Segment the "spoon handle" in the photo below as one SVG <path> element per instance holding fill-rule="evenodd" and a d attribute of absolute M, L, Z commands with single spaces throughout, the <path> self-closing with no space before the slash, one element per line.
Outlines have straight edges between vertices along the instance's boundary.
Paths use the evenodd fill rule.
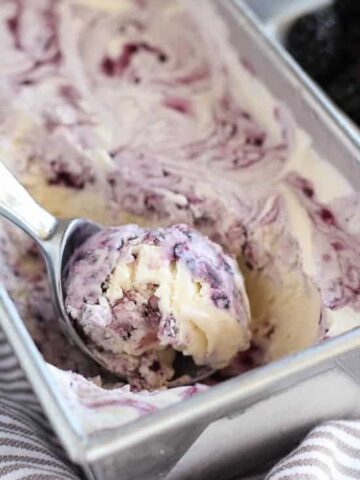
<path fill-rule="evenodd" d="M 0 215 L 6 218 L 30 235 L 37 243 L 49 239 L 57 228 L 57 220 L 37 203 L 30 195 L 9 170 L 5 166 L 0 160 Z"/>

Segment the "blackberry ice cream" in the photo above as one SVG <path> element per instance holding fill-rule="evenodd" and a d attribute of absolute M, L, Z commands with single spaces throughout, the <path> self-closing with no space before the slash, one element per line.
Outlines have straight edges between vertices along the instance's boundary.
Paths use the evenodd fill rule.
<path fill-rule="evenodd" d="M 104 229 L 90 238 L 75 252 L 67 273 L 65 305 L 70 316 L 81 329 L 91 348 L 97 349 L 110 370 L 126 377 L 132 385 L 150 388 L 162 386 L 173 377 L 172 363 L 175 351 L 192 357 L 197 365 L 206 365 L 216 369 L 226 367 L 237 353 L 249 348 L 250 332 L 249 328 L 250 312 L 242 276 L 235 262 L 217 245 L 186 225 L 177 225 L 157 230 L 143 229 L 133 224 L 121 227 Z"/>
<path fill-rule="evenodd" d="M 168 227 L 185 223 L 221 246 L 240 266 L 250 304 L 250 349 L 240 352 L 208 382 L 214 383 L 302 349 L 360 325 L 360 239 L 359 196 L 342 174 L 315 153 L 311 138 L 298 125 L 280 98 L 275 98 L 259 78 L 251 58 L 243 58 L 241 41 L 234 49 L 228 28 L 214 6 L 227 3 L 198 0 L 5 0 L 0 3 L 0 154 L 38 201 L 58 217 L 86 217 L 105 225 L 139 224 L 125 248 L 116 253 L 132 252 L 137 237 L 142 251 L 146 232 L 168 232 L 159 249 L 168 252 L 176 237 L 186 237 L 186 233 Z M 90 431 L 116 426 L 180 401 L 209 387 L 163 388 L 150 391 L 142 386 L 169 384 L 174 347 L 159 326 L 167 323 L 157 310 L 164 307 L 154 294 L 157 282 L 134 295 L 122 295 L 106 283 L 89 281 L 88 304 L 75 296 L 84 286 L 71 290 L 76 325 L 88 339 L 111 362 L 126 371 L 132 385 L 117 385 L 63 336 L 53 312 L 45 268 L 33 243 L 5 222 L 0 222 L 0 275 L 44 359 L 53 366 L 49 370 L 85 430 Z M 242 348 L 246 348 L 246 298 L 240 286 L 240 302 L 230 292 L 239 277 L 218 266 L 217 247 L 201 247 L 204 265 L 183 263 L 195 257 L 203 241 L 194 235 L 193 242 L 177 261 L 186 277 L 187 301 L 180 306 L 189 307 L 194 284 L 200 281 L 206 315 L 212 310 L 244 321 L 232 325 L 244 333 Z M 120 314 L 116 342 L 111 346 L 105 334 L 111 328 L 97 312 L 108 307 L 110 294 L 118 303 L 125 304 L 134 321 L 142 322 L 142 307 L 150 321 L 124 342 L 121 336 L 129 336 Z M 326 41 L 327 33 L 338 37 L 339 28 L 326 13 L 321 50 L 327 57 L 310 63 L 324 72 L 339 65 L 331 57 L 339 52 L 333 40 Z M 220 337 L 210 346 L 213 331 L 207 331 L 210 349 L 195 349 L 195 342 L 180 347 L 202 360 L 223 363 L 230 355 L 223 355 Z M 95 277 L 106 276 L 117 261 L 109 250 L 107 260 L 100 265 Z M 206 263 L 216 269 L 218 290 L 214 291 L 211 275 L 205 278 Z M 354 107 L 352 74 L 351 91 L 336 88 Z M 357 0 L 340 0 L 336 5 L 356 6 Z M 123 272 L 137 272 L 134 261 Z M 318 17 L 309 27 L 319 26 Z M 209 322 L 216 332 L 218 323 Z"/>

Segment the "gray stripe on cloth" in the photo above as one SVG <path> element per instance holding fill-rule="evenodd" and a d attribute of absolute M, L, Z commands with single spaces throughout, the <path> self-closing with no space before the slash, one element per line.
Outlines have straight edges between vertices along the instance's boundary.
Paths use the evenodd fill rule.
<path fill-rule="evenodd" d="M 334 431 L 339 430 L 344 432 L 354 437 L 359 440 L 360 440 L 360 422 L 353 422 L 355 421 L 350 422 L 350 421 L 346 422 L 346 421 L 341 422 L 337 421 L 339 422 L 329 422 L 325 425 L 332 428 Z"/>
<path fill-rule="evenodd" d="M 312 451 L 304 458 L 297 458 L 298 455 L 294 455 L 293 459 L 285 461 L 272 472 L 274 476 L 279 473 L 286 472 L 294 467 L 310 467 L 317 468 L 328 476 L 325 478 L 333 479 L 333 470 L 336 470 L 337 473 L 346 476 L 346 478 L 360 480 L 360 470 L 356 469 L 343 465 L 336 461 L 333 455 L 328 458 L 328 462 L 321 460 L 317 457 L 312 455 L 317 453 Z"/>

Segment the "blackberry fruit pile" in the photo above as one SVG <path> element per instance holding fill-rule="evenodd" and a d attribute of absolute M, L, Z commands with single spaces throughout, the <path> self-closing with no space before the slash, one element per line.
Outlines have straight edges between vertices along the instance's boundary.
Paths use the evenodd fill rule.
<path fill-rule="evenodd" d="M 356 123 L 360 126 L 360 0 L 335 0 L 332 5 L 302 16 L 293 23 L 286 36 L 286 46 L 289 51 L 309 75 L 318 82 L 340 108 Z"/>

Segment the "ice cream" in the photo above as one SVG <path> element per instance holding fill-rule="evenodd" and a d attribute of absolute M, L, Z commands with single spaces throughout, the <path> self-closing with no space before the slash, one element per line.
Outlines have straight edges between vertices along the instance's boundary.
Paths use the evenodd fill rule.
<path fill-rule="evenodd" d="M 217 245 L 184 224 L 161 229 L 143 229 L 133 224 L 122 227 L 105 229 L 94 235 L 76 250 L 69 266 L 65 286 L 65 305 L 70 316 L 108 366 L 109 370 L 123 375 L 132 385 L 150 388 L 161 386 L 175 374 L 171 367 L 176 351 L 192 357 L 196 364 L 218 369 L 227 366 L 237 353 L 249 347 L 250 333 L 249 328 L 250 312 L 242 276 L 235 262 Z"/>
<path fill-rule="evenodd" d="M 5 0 L 0 7 L 0 76 L 0 154 L 43 205 L 59 216 L 86 216 L 106 225 L 138 224 L 139 233 L 185 223 L 217 244 L 238 263 L 249 299 L 251 340 L 249 349 L 236 355 L 210 382 L 215 382 L 302 349 L 360 324 L 360 233 L 358 211 L 359 198 L 345 178 L 314 151 L 311 138 L 300 129 L 280 99 L 274 98 L 254 72 L 250 58 L 242 58 L 232 45 L 226 26 L 209 1 L 117 0 Z M 99 429 L 103 418 L 113 415 L 115 425 L 149 412 L 139 407 L 138 396 L 150 398 L 154 409 L 183 398 L 177 389 L 134 392 L 132 388 L 112 385 L 97 367 L 66 341 L 55 322 L 44 267 L 33 244 L 21 234 L 3 222 L 0 231 L 1 275 L 33 337 L 65 395 L 87 419 L 94 417 L 93 429 Z M 90 390 L 103 398 L 97 406 L 85 399 Z M 84 329 L 82 306 L 79 302 L 76 322 Z M 228 291 L 234 280 L 219 271 Z M 246 312 L 244 290 L 239 289 L 244 300 L 237 305 Z M 213 348 L 222 356 L 221 337 Z M 140 303 L 150 298 L 148 290 L 140 295 Z M 205 313 L 210 306 L 210 294 L 205 296 Z M 170 376 L 171 360 L 162 380 Z M 116 287 L 107 294 L 121 295 Z M 239 318 L 234 307 L 230 318 Z M 205 292 L 211 283 L 204 280 Z M 195 353 L 203 361 L 201 349 Z M 193 277 L 185 285 L 193 286 Z M 91 315 L 92 326 L 97 317 Z"/>
<path fill-rule="evenodd" d="M 115 428 L 138 418 L 152 413 L 161 408 L 165 408 L 182 401 L 206 390 L 207 386 L 199 384 L 162 390 L 161 395 L 145 390 L 136 393 L 127 385 L 113 385 L 111 389 L 103 388 L 100 377 L 96 377 L 89 381 L 81 375 L 71 372 L 66 372 L 48 364 L 50 373 L 57 381 L 74 415 L 87 433 L 92 433 L 97 430 Z"/>

